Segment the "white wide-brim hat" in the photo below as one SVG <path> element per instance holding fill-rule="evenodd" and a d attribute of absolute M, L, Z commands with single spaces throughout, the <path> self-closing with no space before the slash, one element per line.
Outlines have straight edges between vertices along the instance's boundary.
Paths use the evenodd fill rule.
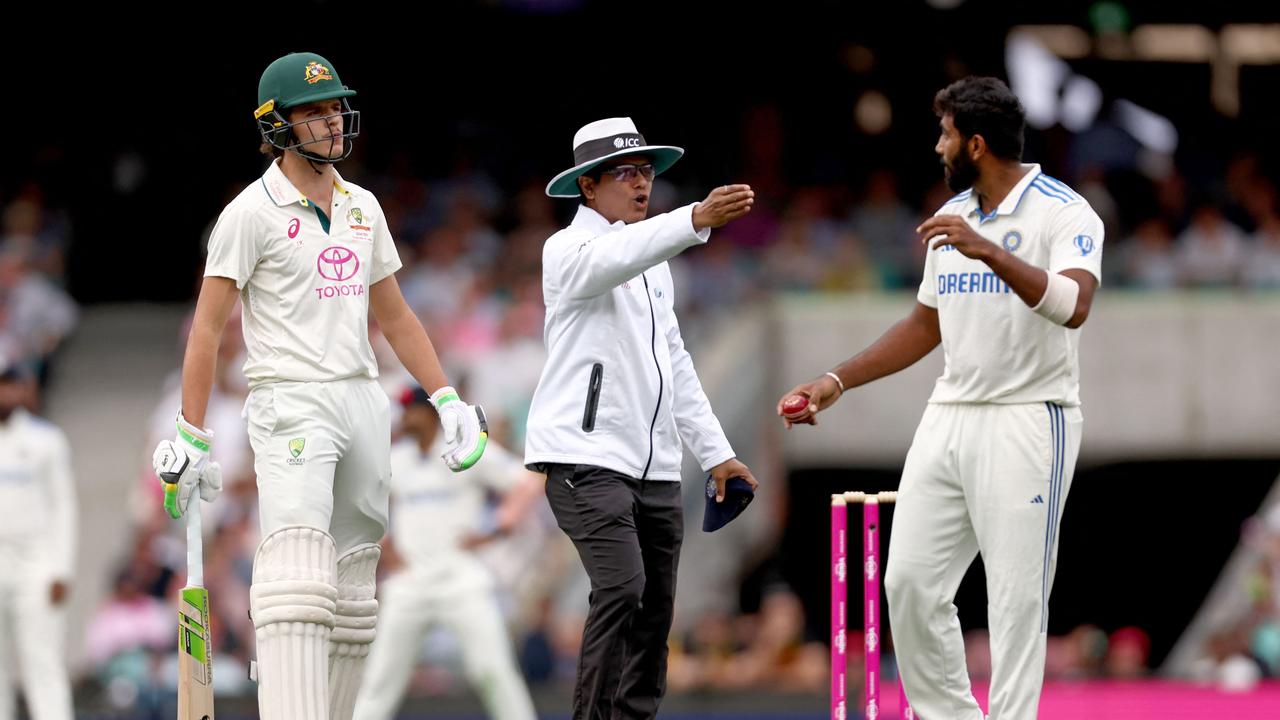
<path fill-rule="evenodd" d="M 601 119 L 585 125 L 574 136 L 573 147 L 575 166 L 555 176 L 547 185 L 546 194 L 551 197 L 575 198 L 581 194 L 576 179 L 603 162 L 615 157 L 640 154 L 649 156 L 657 174 L 661 174 L 672 166 L 685 153 L 681 147 L 648 145 L 638 132 L 630 117 Z"/>

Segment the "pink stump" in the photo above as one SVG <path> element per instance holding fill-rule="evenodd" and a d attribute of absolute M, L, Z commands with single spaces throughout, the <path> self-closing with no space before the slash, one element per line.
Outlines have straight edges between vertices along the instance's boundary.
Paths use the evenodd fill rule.
<path fill-rule="evenodd" d="M 880 618 L 879 595 L 880 560 L 879 547 L 879 502 L 873 497 L 868 497 L 864 502 L 863 551 L 865 666 L 865 677 L 866 699 L 864 709 L 866 720 L 877 720 L 880 715 L 879 681 L 880 677 Z"/>
<path fill-rule="evenodd" d="M 847 714 L 846 680 L 847 664 L 846 648 L 847 558 L 847 507 L 843 496 L 833 496 L 831 512 L 831 641 L 830 645 L 831 665 L 831 720 L 846 720 Z"/>

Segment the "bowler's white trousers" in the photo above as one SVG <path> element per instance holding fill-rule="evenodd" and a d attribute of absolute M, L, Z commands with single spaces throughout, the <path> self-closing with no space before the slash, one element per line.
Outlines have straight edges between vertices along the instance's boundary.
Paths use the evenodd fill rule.
<path fill-rule="evenodd" d="M 992 671 L 989 714 L 991 720 L 1035 720 L 1044 673 L 1048 603 L 1056 562 L 1058 529 L 1080 446 L 1082 415 L 1079 408 L 1046 403 L 1026 404 L 930 404 L 924 413 L 906 460 L 894 513 L 885 580 L 892 634 L 908 700 L 918 715 L 926 720 L 982 720 L 983 715 L 971 693 L 961 630 L 953 600 L 959 585 L 977 553 L 981 553 L 986 571 Z"/>

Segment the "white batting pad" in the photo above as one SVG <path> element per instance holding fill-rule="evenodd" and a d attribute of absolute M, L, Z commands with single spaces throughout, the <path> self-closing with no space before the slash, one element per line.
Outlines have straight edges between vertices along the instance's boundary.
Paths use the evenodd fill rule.
<path fill-rule="evenodd" d="M 280 529 L 263 540 L 255 556 L 251 594 L 251 610 L 256 631 L 260 716 L 262 720 L 328 720 L 327 658 L 329 639 L 334 626 L 337 601 L 335 545 L 331 535 L 314 527 L 292 526 Z"/>
<path fill-rule="evenodd" d="M 360 546 L 345 553 L 337 562 L 338 594 L 334 627 L 329 644 L 329 676 L 330 720 L 351 720 L 364 669 L 365 660 L 375 637 L 378 605 L 375 595 L 376 571 L 381 552 L 377 544 Z"/>

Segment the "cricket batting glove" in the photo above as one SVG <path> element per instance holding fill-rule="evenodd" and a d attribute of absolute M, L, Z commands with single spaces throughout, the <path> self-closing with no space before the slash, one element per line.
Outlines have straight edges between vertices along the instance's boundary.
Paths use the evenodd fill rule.
<path fill-rule="evenodd" d="M 452 386 L 443 386 L 430 396 L 432 403 L 438 411 L 447 449 L 442 457 L 447 466 L 456 473 L 473 466 L 482 456 L 487 443 L 487 424 L 482 407 L 463 403 Z"/>
<path fill-rule="evenodd" d="M 178 518 L 184 514 L 191 498 L 192 492 L 198 488 L 200 497 L 206 501 L 212 502 L 222 491 L 221 467 L 208 459 L 213 433 L 189 424 L 179 411 L 176 422 L 177 432 L 175 440 L 166 440 L 159 443 L 153 455 L 153 469 L 163 485 L 165 492 L 164 507 L 171 517 Z"/>

